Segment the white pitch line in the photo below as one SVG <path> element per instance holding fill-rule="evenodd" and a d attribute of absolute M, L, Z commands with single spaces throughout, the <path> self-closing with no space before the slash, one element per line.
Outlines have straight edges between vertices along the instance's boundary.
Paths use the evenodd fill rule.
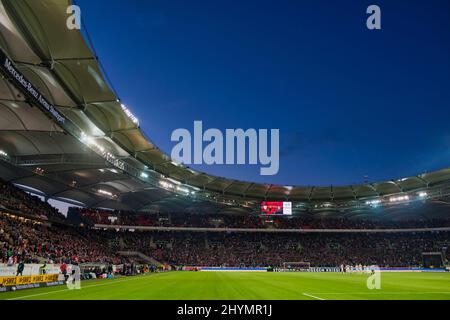
<path fill-rule="evenodd" d="M 303 295 L 319 300 L 326 300 L 324 299 L 311 294 L 305 293 L 303 293 Z"/>
<path fill-rule="evenodd" d="M 68 291 L 72 290 L 67 288 L 67 289 L 51 291 L 42 293 L 29 295 L 23 296 L 7 299 L 8 300 L 18 300 L 31 297 L 46 295 L 61 292 Z M 109 285 L 115 284 L 118 283 L 125 282 L 133 280 L 141 279 L 141 277 L 137 277 L 139 278 L 126 279 L 124 280 L 111 282 L 98 284 L 87 286 L 82 286 L 80 290 L 87 288 L 94 287 Z"/>
<path fill-rule="evenodd" d="M 381 295 L 389 294 L 396 295 L 400 294 L 413 295 L 418 294 L 416 295 L 427 294 L 450 294 L 450 292 L 332 292 L 326 293 L 323 292 L 319 293 L 315 293 L 313 294 L 324 295 L 366 295 L 383 294 Z"/>
<path fill-rule="evenodd" d="M 37 294 L 22 296 L 14 298 L 6 299 L 7 300 L 18 300 L 30 297 L 45 295 L 53 293 L 61 292 L 69 290 L 70 289 L 62 289 L 64 290 L 59 290 L 48 292 Z"/>

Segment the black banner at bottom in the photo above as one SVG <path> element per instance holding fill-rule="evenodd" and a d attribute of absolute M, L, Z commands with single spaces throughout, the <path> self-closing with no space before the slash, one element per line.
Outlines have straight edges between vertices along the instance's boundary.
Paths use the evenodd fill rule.
<path fill-rule="evenodd" d="M 148 301 L 126 301 L 122 300 L 106 301 L 91 301 L 0 301 L 0 308 L 5 311 L 12 310 L 16 316 L 19 309 L 21 316 L 35 317 L 40 315 L 35 310 L 51 310 L 56 313 L 58 308 L 63 312 L 70 310 L 83 310 L 80 316 L 101 317 L 110 316 L 114 318 L 128 319 L 144 315 L 152 318 L 165 319 L 300 319 L 315 317 L 329 317 L 333 319 L 346 318 L 376 318 L 398 316 L 405 318 L 416 317 L 421 310 L 447 310 L 450 301 L 278 301 L 186 301 L 160 301 L 156 300 Z"/>

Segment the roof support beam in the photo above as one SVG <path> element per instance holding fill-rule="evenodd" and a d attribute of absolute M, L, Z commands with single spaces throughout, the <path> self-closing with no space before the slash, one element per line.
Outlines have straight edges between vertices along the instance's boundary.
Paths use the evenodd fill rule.
<path fill-rule="evenodd" d="M 378 196 L 380 196 L 380 194 L 373 184 L 369 183 L 365 184 L 370 187 L 377 195 Z"/>
<path fill-rule="evenodd" d="M 245 200 L 246 196 L 246 195 L 248 191 L 254 184 L 255 183 L 249 183 L 248 187 L 246 188 L 243 194 L 243 197 Z"/>
<path fill-rule="evenodd" d="M 416 176 L 416 178 L 423 182 L 423 184 L 424 182 L 427 188 L 429 187 L 429 184 L 430 182 L 423 178 L 419 176 Z"/>
<path fill-rule="evenodd" d="M 390 181 L 398 188 L 400 192 L 404 192 L 404 190 L 396 181 L 392 180 Z"/>
<path fill-rule="evenodd" d="M 308 197 L 308 201 L 311 201 L 312 197 L 315 187 L 313 187 L 315 186 L 311 187 Z"/>
<path fill-rule="evenodd" d="M 213 177 L 215 178 L 203 185 L 205 186 L 202 187 L 206 188 L 206 186 L 211 184 L 215 182 L 220 179 L 222 178 L 219 177 Z"/>
<path fill-rule="evenodd" d="M 265 192 L 264 199 L 267 200 L 267 198 L 268 194 L 273 186 L 273 184 L 270 184 L 268 188 L 267 188 Z"/>
<path fill-rule="evenodd" d="M 353 186 L 354 185 L 350 185 L 350 187 L 351 189 L 355 200 L 357 200 L 357 195 L 356 191 Z"/>
<path fill-rule="evenodd" d="M 225 195 L 226 190 L 232 186 L 235 182 L 234 180 L 230 183 L 222 190 L 222 194 Z"/>

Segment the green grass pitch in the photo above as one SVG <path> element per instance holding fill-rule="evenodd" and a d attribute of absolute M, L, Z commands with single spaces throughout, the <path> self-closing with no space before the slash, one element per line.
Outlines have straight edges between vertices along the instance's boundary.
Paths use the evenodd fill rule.
<path fill-rule="evenodd" d="M 51 287 L 0 293 L 0 299 L 24 300 L 28 299 L 35 300 L 41 299 L 52 300 L 104 299 L 108 300 L 119 299 L 136 300 L 140 299 L 161 300 L 167 299 L 176 300 L 182 299 L 195 300 L 241 300 L 245 299 L 280 300 L 320 300 L 399 299 L 418 300 L 429 299 L 450 300 L 450 273 L 381 273 L 381 289 L 368 290 L 366 286 L 368 275 L 354 274 L 322 273 L 257 273 L 235 272 L 169 272 L 132 277 L 125 277 L 107 280 L 93 280 L 83 281 L 81 290 L 69 290 L 64 286 Z"/>

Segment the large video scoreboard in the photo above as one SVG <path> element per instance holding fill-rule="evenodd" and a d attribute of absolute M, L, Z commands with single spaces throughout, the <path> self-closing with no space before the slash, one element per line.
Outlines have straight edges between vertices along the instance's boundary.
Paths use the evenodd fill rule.
<path fill-rule="evenodd" d="M 292 202 L 270 201 L 263 201 L 260 206 L 261 214 L 264 215 L 292 215 Z"/>

